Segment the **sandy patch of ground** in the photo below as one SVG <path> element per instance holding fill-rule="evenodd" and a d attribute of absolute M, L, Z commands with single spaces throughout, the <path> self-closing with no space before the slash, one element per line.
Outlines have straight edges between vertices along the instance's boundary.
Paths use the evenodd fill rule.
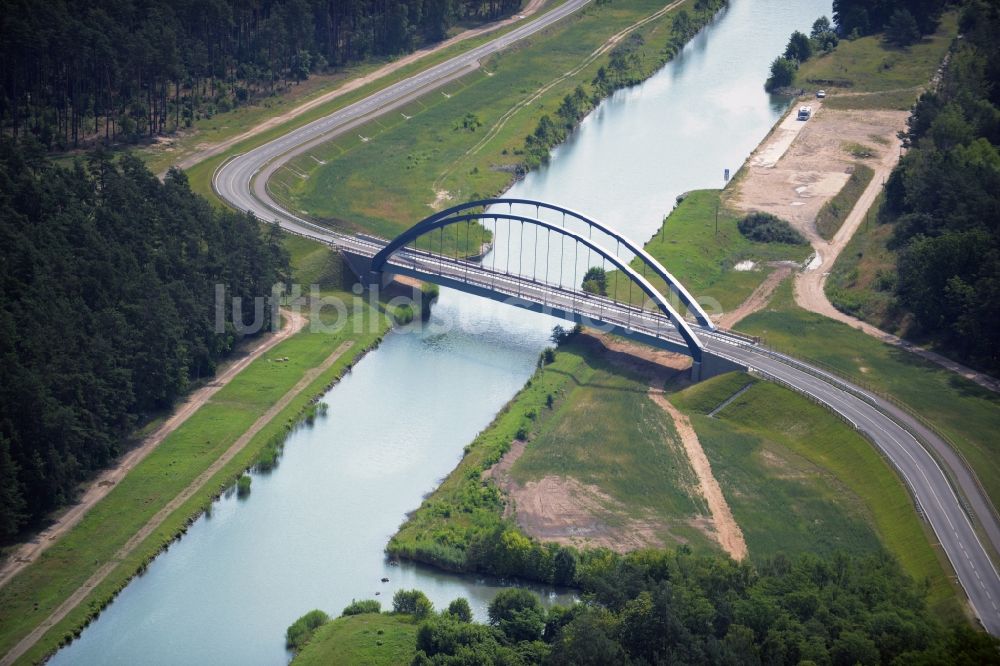
<path fill-rule="evenodd" d="M 714 528 L 714 537 L 725 551 L 734 559 L 739 561 L 747 557 L 747 548 L 742 531 L 736 521 L 716 479 L 695 431 L 688 417 L 675 408 L 660 391 L 651 390 L 648 396 L 673 419 L 677 431 L 681 438 L 690 463 L 699 481 L 699 487 L 708 504 Z"/>
<path fill-rule="evenodd" d="M 440 210 L 444 207 L 444 204 L 454 199 L 449 191 L 444 189 L 439 189 L 435 191 L 435 200 L 428 205 L 435 211 Z"/>
<path fill-rule="evenodd" d="M 520 528 L 527 534 L 539 540 L 577 547 L 603 547 L 621 553 L 648 547 L 661 547 L 665 545 L 659 535 L 666 531 L 666 526 L 652 516 L 647 520 L 638 520 L 626 517 L 626 508 L 596 486 L 582 483 L 574 478 L 548 475 L 537 481 L 529 481 L 522 486 L 510 477 L 509 470 L 523 453 L 526 445 L 523 441 L 515 440 L 502 460 L 484 473 L 484 477 L 494 480 L 507 497 L 505 517 L 514 517 Z"/>
<path fill-rule="evenodd" d="M 815 220 L 821 206 L 836 194 L 847 181 L 857 160 L 845 149 L 845 145 L 854 143 L 870 147 L 874 156 L 863 161 L 874 169 L 887 160 L 894 164 L 900 150 L 896 132 L 904 126 L 908 113 L 901 111 L 853 111 L 824 108 L 819 100 L 807 101 L 814 109 L 812 119 L 799 122 L 791 112 L 762 143 L 748 161 L 746 176 L 734 187 L 728 202 L 738 209 L 770 212 L 788 221 L 808 238 L 814 246 L 827 244 L 815 231 Z M 880 173 L 872 180 L 881 184 Z M 877 142 L 872 137 L 880 137 L 884 141 Z"/>
<path fill-rule="evenodd" d="M 825 295 L 825 282 L 837 258 L 859 227 L 900 157 L 899 143 L 896 133 L 904 129 L 909 112 L 884 110 L 855 111 L 824 109 L 813 100 L 814 116 L 807 122 L 794 121 L 792 113 L 766 138 L 747 162 L 747 173 L 728 196 L 728 203 L 737 209 L 766 211 L 786 219 L 809 239 L 817 254 L 805 270 L 795 276 L 795 302 L 802 308 L 842 322 L 884 342 L 916 354 L 991 390 L 1000 392 L 1000 381 L 837 310 Z M 833 238 L 827 242 L 815 232 L 815 219 L 822 205 L 834 195 L 848 178 L 848 170 L 858 160 L 849 154 L 847 146 L 853 143 L 869 147 L 872 156 L 862 161 L 874 170 L 873 178 Z M 801 126 L 796 133 L 792 124 L 796 122 Z"/>
<path fill-rule="evenodd" d="M 719 327 L 730 329 L 746 317 L 764 308 L 770 300 L 776 288 L 792 273 L 793 265 L 779 264 L 751 294 L 745 301 L 736 308 L 716 318 L 715 322 Z"/>

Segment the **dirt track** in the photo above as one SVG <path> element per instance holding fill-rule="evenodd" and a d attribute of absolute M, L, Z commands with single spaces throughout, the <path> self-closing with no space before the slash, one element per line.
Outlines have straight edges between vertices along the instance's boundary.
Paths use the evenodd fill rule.
<path fill-rule="evenodd" d="M 730 329 L 745 318 L 765 307 L 770 300 L 777 286 L 792 273 L 792 267 L 787 265 L 780 265 L 773 269 L 765 279 L 750 295 L 747 299 L 736 308 L 715 319 L 715 323 L 722 328 Z"/>
<path fill-rule="evenodd" d="M 744 559 L 748 552 L 742 531 L 736 521 L 716 479 L 696 433 L 687 416 L 677 410 L 661 392 L 650 389 L 649 397 L 671 417 L 682 440 L 688 459 L 698 478 L 700 490 L 708 504 L 714 528 L 714 536 L 725 551 L 734 559 L 738 561 Z"/>
<path fill-rule="evenodd" d="M 861 224 L 900 156 L 897 132 L 904 129 L 908 111 L 851 111 L 824 109 L 818 100 L 813 100 L 814 116 L 807 122 L 796 121 L 791 113 L 763 142 L 747 161 L 747 173 L 728 196 L 728 204 L 740 209 L 769 211 L 787 220 L 808 238 L 816 253 L 814 260 L 795 279 L 795 300 L 800 307 L 845 323 L 886 343 L 905 349 L 994 391 L 1000 391 L 1000 381 L 935 353 L 916 346 L 894 335 L 837 310 L 825 295 L 825 282 L 836 260 Z M 822 205 L 836 194 L 848 178 L 848 170 L 857 159 L 849 154 L 850 143 L 870 148 L 873 156 L 862 161 L 874 170 L 873 179 L 830 242 L 821 238 L 815 230 L 815 218 Z M 732 327 L 742 316 L 732 321 L 728 315 L 722 326 Z"/>
<path fill-rule="evenodd" d="M 152 452 L 168 435 L 174 431 L 249 364 L 279 343 L 302 329 L 307 320 L 300 312 L 282 311 L 288 322 L 280 331 L 265 336 L 248 349 L 236 360 L 224 365 L 212 382 L 191 393 L 164 423 L 143 440 L 141 444 L 127 453 L 113 466 L 103 471 L 87 485 L 79 501 L 30 541 L 21 545 L 12 551 L 0 570 L 0 587 L 4 586 L 25 567 L 79 522 L 93 506 L 110 492 L 115 484 Z"/>
<path fill-rule="evenodd" d="M 321 374 L 333 365 L 355 342 L 349 340 L 344 342 L 317 367 L 310 370 L 277 402 L 273 405 L 215 461 L 182 491 L 164 506 L 105 563 L 82 585 L 69 596 L 46 620 L 41 623 L 0 660 L 0 666 L 13 663 L 90 594 L 126 558 L 148 537 L 154 533 L 172 513 L 183 505 L 205 486 L 207 482 L 227 464 L 252 440 L 254 436 L 281 412 L 289 403 Z"/>

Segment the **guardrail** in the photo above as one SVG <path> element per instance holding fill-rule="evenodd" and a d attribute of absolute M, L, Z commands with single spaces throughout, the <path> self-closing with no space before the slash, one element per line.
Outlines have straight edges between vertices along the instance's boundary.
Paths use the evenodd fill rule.
<path fill-rule="evenodd" d="M 926 514 L 916 494 L 914 486 L 899 467 L 882 449 L 871 434 L 848 417 L 835 409 L 829 403 L 805 389 L 797 386 L 759 368 L 749 367 L 748 374 L 758 376 L 766 380 L 780 385 L 801 395 L 830 412 L 852 427 L 857 432 L 871 443 L 880 456 L 893 468 L 897 475 L 907 488 L 917 511 L 921 518 L 926 521 Z"/>
<path fill-rule="evenodd" d="M 886 409 L 879 399 L 890 403 L 943 441 L 957 456 L 980 491 L 984 501 L 995 519 L 1000 523 L 1000 514 L 975 471 L 956 443 L 933 424 L 897 398 L 840 369 L 816 359 L 808 358 L 808 362 L 789 356 L 762 343 L 757 347 L 760 351 L 825 381 L 831 381 L 840 388 L 863 400 L 906 431 L 937 461 L 965 512 L 974 523 L 979 522 L 966 494 L 955 477 L 955 470 L 947 463 L 928 439 Z"/>

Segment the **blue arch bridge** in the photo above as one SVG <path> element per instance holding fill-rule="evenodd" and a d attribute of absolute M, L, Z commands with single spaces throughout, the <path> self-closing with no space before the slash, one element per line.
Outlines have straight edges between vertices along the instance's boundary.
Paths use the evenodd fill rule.
<path fill-rule="evenodd" d="M 365 235 L 338 238 L 336 242 L 357 274 L 369 285 L 386 285 L 394 275 L 404 275 L 534 311 L 542 312 L 692 357 L 692 379 L 698 380 L 747 366 L 706 346 L 709 340 L 726 340 L 725 347 L 752 345 L 752 339 L 717 330 L 702 306 L 664 266 L 637 244 L 609 226 L 564 207 L 528 199 L 487 199 L 467 202 L 429 216 L 390 241 Z M 456 250 L 464 237 L 466 248 L 474 246 L 481 227 L 489 230 L 495 240 L 505 240 L 505 250 L 472 257 Z M 592 266 L 608 270 L 609 296 L 583 289 L 580 283 L 583 273 Z"/>
<path fill-rule="evenodd" d="M 917 509 L 935 533 L 982 624 L 994 635 L 1000 635 L 1000 578 L 969 518 L 979 519 L 992 545 L 1000 544 L 1000 526 L 971 471 L 959 462 L 948 465 L 960 493 L 930 451 L 949 461 L 950 446 L 915 417 L 886 400 L 820 368 L 762 346 L 756 340 L 717 328 L 697 301 L 661 264 L 618 231 L 566 208 L 526 199 L 490 199 L 468 202 L 430 216 L 390 241 L 369 236 L 341 234 L 283 213 L 285 229 L 334 245 L 369 285 L 384 285 L 395 275 L 403 275 L 597 327 L 693 358 L 692 379 L 697 380 L 740 368 L 791 389 L 830 409 L 874 444 L 909 487 Z M 466 235 L 466 248 L 477 225 L 485 226 L 504 247 L 483 257 L 464 257 L 453 249 L 461 235 Z M 580 288 L 582 273 L 594 265 L 612 269 L 610 297 Z"/>

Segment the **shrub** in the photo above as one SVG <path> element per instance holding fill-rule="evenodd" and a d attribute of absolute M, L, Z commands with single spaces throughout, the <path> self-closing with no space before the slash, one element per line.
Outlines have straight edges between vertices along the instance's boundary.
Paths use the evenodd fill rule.
<path fill-rule="evenodd" d="M 393 597 L 393 609 L 394 613 L 408 614 L 419 620 L 426 618 L 433 610 L 433 605 L 423 592 L 416 590 L 398 590 Z"/>
<path fill-rule="evenodd" d="M 299 618 L 286 630 L 286 647 L 296 652 L 302 649 L 312 636 L 315 629 L 329 621 L 329 616 L 324 612 L 320 610 L 312 610 Z"/>
<path fill-rule="evenodd" d="M 237 497 L 247 497 L 250 493 L 252 480 L 249 475 L 244 474 L 238 479 L 237 486 Z"/>
<path fill-rule="evenodd" d="M 797 68 L 797 64 L 795 60 L 779 56 L 772 62 L 770 70 L 770 75 L 765 84 L 766 91 L 772 91 L 791 85 Z"/>
<path fill-rule="evenodd" d="M 739 221 L 738 228 L 741 234 L 750 240 L 758 242 L 772 242 L 796 245 L 804 245 L 809 242 L 797 231 L 790 226 L 788 222 L 768 213 L 754 212 Z"/>
<path fill-rule="evenodd" d="M 381 612 L 381 606 L 379 601 L 372 599 L 358 601 L 354 600 L 342 611 L 342 616 L 348 616 L 366 614 L 376 614 Z"/>
<path fill-rule="evenodd" d="M 472 611 L 468 601 L 464 598 L 457 598 L 450 603 L 446 613 L 453 616 L 463 622 L 472 622 Z"/>
<path fill-rule="evenodd" d="M 519 588 L 509 588 L 499 592 L 488 607 L 488 615 L 490 624 L 499 628 L 509 638 L 514 641 L 531 641 L 541 639 L 545 623 L 545 613 L 536 595 L 527 590 Z"/>
<path fill-rule="evenodd" d="M 595 266 L 588 269 L 582 281 L 582 289 L 586 292 L 607 296 L 607 277 L 604 268 Z"/>

